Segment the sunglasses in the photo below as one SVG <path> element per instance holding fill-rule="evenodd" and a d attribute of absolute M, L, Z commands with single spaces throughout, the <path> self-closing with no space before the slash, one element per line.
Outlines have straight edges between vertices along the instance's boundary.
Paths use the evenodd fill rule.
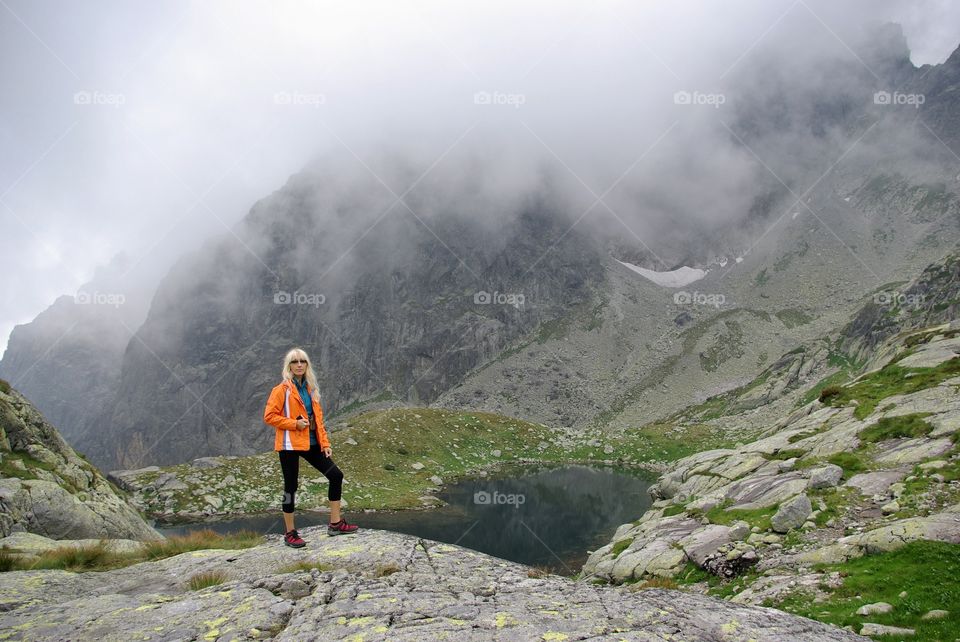
<path fill-rule="evenodd" d="M 296 360 L 291 360 L 290 364 L 308 364 L 308 361 L 306 360 L 294 359 Z"/>

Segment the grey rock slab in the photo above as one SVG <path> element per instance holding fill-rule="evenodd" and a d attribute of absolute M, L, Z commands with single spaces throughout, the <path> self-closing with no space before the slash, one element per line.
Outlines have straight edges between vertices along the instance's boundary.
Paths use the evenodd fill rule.
<path fill-rule="evenodd" d="M 918 438 L 893 440 L 878 444 L 879 455 L 874 458 L 877 463 L 897 465 L 918 463 L 926 459 L 939 457 L 952 450 L 954 443 L 948 438 L 935 439 Z"/>
<path fill-rule="evenodd" d="M 799 471 L 773 475 L 756 475 L 745 478 L 731 484 L 727 488 L 725 498 L 733 504 L 732 509 L 748 509 L 763 508 L 775 505 L 802 492 L 807 488 L 808 481 Z"/>
<path fill-rule="evenodd" d="M 254 629 L 278 641 L 361 638 L 367 641 L 458 640 L 606 639 L 647 640 L 862 640 L 850 632 L 772 609 L 734 604 L 706 596 L 663 590 L 632 591 L 622 587 L 600 586 L 553 575 L 531 578 L 528 567 L 451 545 L 400 534 L 366 529 L 348 537 L 324 538 L 321 526 L 301 530 L 309 546 L 294 551 L 272 535 L 266 544 L 240 551 L 200 551 L 112 571 L 76 574 L 56 570 L 0 573 L 0 598 L 19 597 L 0 602 L 0 628 L 13 640 L 95 639 L 103 642 L 141 640 L 248 639 Z M 221 571 L 228 577 L 226 583 L 194 592 L 184 586 L 190 575 L 205 571 Z M 335 570 L 283 573 L 279 570 L 293 562 L 321 562 Z M 389 565 L 393 572 L 380 571 Z"/>
<path fill-rule="evenodd" d="M 883 495 L 889 494 L 891 485 L 901 481 L 907 475 L 908 469 L 895 469 L 890 470 L 862 473 L 855 475 L 848 480 L 845 485 L 859 489 L 862 495 L 866 496 Z"/>

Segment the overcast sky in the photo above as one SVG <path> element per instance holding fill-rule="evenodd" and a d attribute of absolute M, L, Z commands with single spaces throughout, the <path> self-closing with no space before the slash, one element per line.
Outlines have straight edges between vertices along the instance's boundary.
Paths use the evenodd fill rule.
<path fill-rule="evenodd" d="M 674 119 L 665 98 L 680 90 L 710 91 L 765 45 L 781 41 L 801 49 L 831 42 L 840 52 L 870 20 L 902 23 L 915 64 L 942 62 L 960 42 L 960 3 L 943 0 L 917 1 L 719 0 L 715 2 L 453 2 L 188 2 L 0 0 L 0 270 L 0 352 L 15 324 L 28 322 L 61 295 L 72 293 L 121 250 L 131 256 L 131 280 L 153 284 L 176 258 L 211 236 L 226 234 L 255 201 L 276 189 L 318 153 L 363 154 L 381 142 L 434 160 L 455 144 L 482 148 L 493 131 L 507 144 L 561 160 L 589 183 L 596 164 L 624 167 Z"/>

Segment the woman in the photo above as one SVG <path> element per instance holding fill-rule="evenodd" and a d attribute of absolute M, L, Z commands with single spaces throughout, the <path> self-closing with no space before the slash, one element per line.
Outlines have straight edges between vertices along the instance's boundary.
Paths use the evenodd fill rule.
<path fill-rule="evenodd" d="M 294 498 L 298 484 L 299 461 L 301 457 L 326 476 L 329 481 L 330 522 L 328 528 L 328 535 L 353 534 L 359 527 L 348 523 L 340 515 L 343 474 L 330 457 L 332 452 L 323 421 L 323 415 L 315 373 L 305 352 L 297 347 L 287 353 L 284 359 L 282 373 L 283 381 L 271 391 L 264 412 L 264 421 L 276 430 L 275 449 L 279 454 L 284 483 L 284 495 L 282 507 L 285 530 L 284 543 L 297 549 L 306 545 L 294 527 Z"/>

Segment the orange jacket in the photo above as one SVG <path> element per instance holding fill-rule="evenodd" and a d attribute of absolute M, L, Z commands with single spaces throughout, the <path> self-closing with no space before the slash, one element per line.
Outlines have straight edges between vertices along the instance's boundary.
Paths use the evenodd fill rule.
<path fill-rule="evenodd" d="M 309 450 L 310 446 L 309 428 L 298 428 L 296 416 L 308 417 L 307 411 L 295 384 L 286 380 L 272 389 L 266 404 L 263 418 L 265 422 L 276 429 L 275 450 Z M 316 399 L 311 399 L 317 430 L 317 440 L 321 448 L 329 448 L 330 444 L 323 421 L 322 405 Z"/>

